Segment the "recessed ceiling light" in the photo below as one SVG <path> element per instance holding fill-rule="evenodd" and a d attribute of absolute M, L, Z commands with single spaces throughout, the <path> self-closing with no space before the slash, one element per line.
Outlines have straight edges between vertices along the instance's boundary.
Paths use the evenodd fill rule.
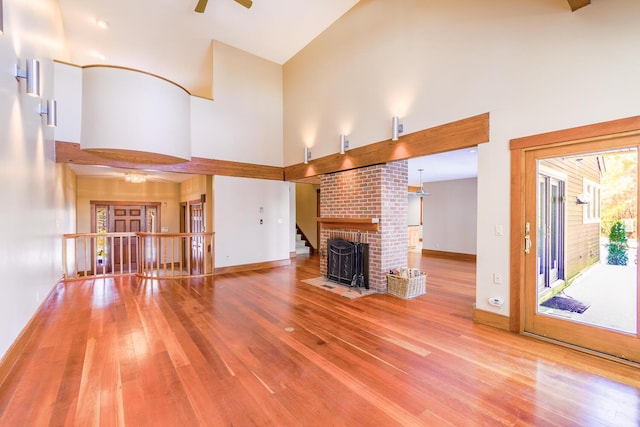
<path fill-rule="evenodd" d="M 101 19 L 97 19 L 96 22 L 97 26 L 103 29 L 108 29 L 109 27 L 109 23 L 106 21 Z"/>

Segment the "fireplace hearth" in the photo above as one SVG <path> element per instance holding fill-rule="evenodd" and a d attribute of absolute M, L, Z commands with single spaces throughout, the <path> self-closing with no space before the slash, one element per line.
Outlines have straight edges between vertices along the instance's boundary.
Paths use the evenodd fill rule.
<path fill-rule="evenodd" d="M 368 252 L 368 243 L 354 242 L 339 238 L 334 238 L 327 241 L 327 278 L 334 282 L 357 288 L 364 288 L 369 289 Z"/>

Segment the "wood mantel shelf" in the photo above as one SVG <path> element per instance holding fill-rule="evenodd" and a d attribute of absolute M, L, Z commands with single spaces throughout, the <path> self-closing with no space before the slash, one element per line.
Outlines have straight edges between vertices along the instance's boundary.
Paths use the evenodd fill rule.
<path fill-rule="evenodd" d="M 322 224 L 324 228 L 333 229 L 361 230 L 364 231 L 379 231 L 379 218 L 336 218 L 318 217 L 316 219 L 318 223 Z"/>

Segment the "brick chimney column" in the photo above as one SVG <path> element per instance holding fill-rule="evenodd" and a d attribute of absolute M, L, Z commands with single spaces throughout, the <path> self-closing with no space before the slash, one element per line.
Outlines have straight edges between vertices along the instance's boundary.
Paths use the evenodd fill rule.
<path fill-rule="evenodd" d="M 375 165 L 321 176 L 320 199 L 320 216 L 326 218 L 379 218 L 379 228 L 377 232 L 366 231 L 369 244 L 369 287 L 381 293 L 387 293 L 386 273 L 389 269 L 406 267 L 408 263 L 408 162 L 404 160 L 380 165 Z M 321 275 L 327 276 L 326 254 L 327 242 L 330 230 L 321 224 L 320 242 L 321 264 Z M 346 227 L 343 231 L 358 231 Z"/>

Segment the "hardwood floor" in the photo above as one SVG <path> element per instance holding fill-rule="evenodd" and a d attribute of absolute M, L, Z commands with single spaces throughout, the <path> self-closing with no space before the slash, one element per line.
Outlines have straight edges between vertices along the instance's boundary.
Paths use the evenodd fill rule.
<path fill-rule="evenodd" d="M 475 279 L 475 263 L 411 256 L 410 262 L 428 272 L 427 294 L 409 301 L 382 294 L 349 300 L 300 282 L 319 275 L 319 256 L 299 257 L 294 265 L 259 271 L 228 274 L 208 279 L 162 280 L 127 278 L 76 281 L 58 284 L 39 313 L 36 333 L 0 390 L 0 426 L 126 425 L 131 426 L 293 426 L 542 425 L 588 425 L 635 426 L 640 424 L 640 371 L 635 368 L 471 322 Z"/>

